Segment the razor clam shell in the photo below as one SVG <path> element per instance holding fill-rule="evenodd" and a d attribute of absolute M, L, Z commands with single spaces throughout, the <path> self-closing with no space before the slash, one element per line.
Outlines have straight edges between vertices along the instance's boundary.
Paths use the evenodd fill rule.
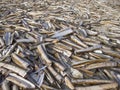
<path fill-rule="evenodd" d="M 67 77 L 65 77 L 65 82 L 68 87 L 72 90 L 74 90 L 74 87 L 71 82 L 69 78 Z"/>
<path fill-rule="evenodd" d="M 101 45 L 94 45 L 96 46 L 85 48 L 87 49 L 80 50 L 76 50 L 75 53 L 81 53 L 93 51 L 101 48 Z"/>
<path fill-rule="evenodd" d="M 113 57 L 119 58 L 120 60 L 120 56 L 118 52 L 116 52 L 109 50 L 103 50 L 105 49 L 101 50 L 104 51 L 102 52 Z"/>
<path fill-rule="evenodd" d="M 52 38 L 59 38 L 67 35 L 73 33 L 73 30 L 68 28 L 69 29 L 66 29 L 62 31 L 62 30 L 54 33 L 56 34 L 51 37 Z"/>
<path fill-rule="evenodd" d="M 10 33 L 12 32 L 6 32 L 3 38 L 4 40 L 6 45 L 8 45 L 12 44 L 13 38 L 12 34 Z"/>
<path fill-rule="evenodd" d="M 69 45 L 78 49 L 81 49 L 82 47 L 78 45 L 77 45 L 74 43 L 68 40 L 64 40 L 60 41 L 62 42 Z"/>
<path fill-rule="evenodd" d="M 92 64 L 87 66 L 86 69 L 90 70 L 91 69 L 100 68 L 104 68 L 107 67 L 105 68 L 110 67 L 118 67 L 118 64 L 115 62 L 102 62 L 104 63 L 100 63 Z"/>
<path fill-rule="evenodd" d="M 17 41 L 16 39 L 17 43 L 33 43 L 34 41 L 35 40 L 25 39 L 17 39 Z"/>
<path fill-rule="evenodd" d="M 26 77 L 26 75 L 28 71 L 27 71 L 16 66 L 15 66 L 8 64 L 0 62 L 0 67 L 3 67 L 16 73 L 24 77 L 25 75 Z"/>
<path fill-rule="evenodd" d="M 71 36 L 71 39 L 76 43 L 81 46 L 86 47 L 84 48 L 89 47 L 81 41 L 79 40 L 80 39 L 75 36 Z"/>
<path fill-rule="evenodd" d="M 56 79 L 57 80 L 59 81 L 57 82 L 61 82 L 62 81 L 62 77 L 58 72 L 57 74 L 56 70 L 53 70 L 55 69 L 50 66 L 48 68 L 48 69 Z"/>
<path fill-rule="evenodd" d="M 91 85 L 104 84 L 110 83 L 114 82 L 109 80 L 105 80 L 93 79 L 79 79 L 75 80 L 72 80 L 72 83 L 75 84 L 80 84 L 78 85 L 82 84 L 85 85 L 83 84 Z"/>
<path fill-rule="evenodd" d="M 12 73 L 10 73 L 8 77 L 5 79 L 12 82 L 12 83 L 16 83 L 15 84 L 24 88 L 35 88 L 35 85 L 29 81 L 21 77 L 16 74 Z"/>
<path fill-rule="evenodd" d="M 97 35 L 99 33 L 91 30 L 86 30 L 87 34 L 93 36 Z"/>
<path fill-rule="evenodd" d="M 91 86 L 83 87 L 77 87 L 74 89 L 79 90 L 85 90 L 83 89 L 87 90 L 91 90 L 89 89 L 94 90 L 92 89 L 102 90 L 113 89 L 118 87 L 118 84 L 116 83 L 111 83 L 109 84 L 103 84 Z"/>
<path fill-rule="evenodd" d="M 30 64 L 23 59 L 18 56 L 17 54 L 13 53 L 11 54 L 12 60 L 12 61 L 18 65 L 19 66 L 25 69 L 27 69 Z"/>
<path fill-rule="evenodd" d="M 37 48 L 39 53 L 43 60 L 45 60 L 47 64 L 51 64 L 52 62 L 48 57 L 46 54 L 47 53 L 43 50 L 43 46 L 41 45 L 40 44 Z"/>

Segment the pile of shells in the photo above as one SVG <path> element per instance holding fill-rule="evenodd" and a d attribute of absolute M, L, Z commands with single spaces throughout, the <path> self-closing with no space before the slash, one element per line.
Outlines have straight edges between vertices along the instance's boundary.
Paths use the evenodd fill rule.
<path fill-rule="evenodd" d="M 77 0 L 74 1 L 70 0 L 27 0 L 29 1 L 21 0 L 1 0 L 0 5 L 0 86 L 2 90 L 55 90 L 110 90 L 118 90 L 120 83 L 120 13 L 115 9 L 102 3 L 95 0 L 87 0 L 86 2 Z"/>

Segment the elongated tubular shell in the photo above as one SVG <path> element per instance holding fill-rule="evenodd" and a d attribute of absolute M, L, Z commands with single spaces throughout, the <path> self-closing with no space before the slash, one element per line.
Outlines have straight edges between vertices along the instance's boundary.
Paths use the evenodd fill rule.
<path fill-rule="evenodd" d="M 10 81 L 15 84 L 21 87 L 26 88 L 35 88 L 35 85 L 29 81 L 21 77 L 16 74 L 12 73 L 10 73 L 8 77 L 7 76 L 6 80 Z"/>
<path fill-rule="evenodd" d="M 38 45 L 37 47 L 39 55 L 40 55 L 43 60 L 45 60 L 46 64 L 50 65 L 52 62 L 45 53 L 45 51 L 43 49 L 42 45 Z"/>

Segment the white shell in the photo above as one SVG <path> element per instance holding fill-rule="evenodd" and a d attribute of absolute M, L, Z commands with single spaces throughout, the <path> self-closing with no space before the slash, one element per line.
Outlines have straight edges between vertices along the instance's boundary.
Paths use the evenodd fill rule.
<path fill-rule="evenodd" d="M 79 71 L 76 69 L 71 68 L 72 76 L 75 78 L 83 78 L 83 74 Z"/>

